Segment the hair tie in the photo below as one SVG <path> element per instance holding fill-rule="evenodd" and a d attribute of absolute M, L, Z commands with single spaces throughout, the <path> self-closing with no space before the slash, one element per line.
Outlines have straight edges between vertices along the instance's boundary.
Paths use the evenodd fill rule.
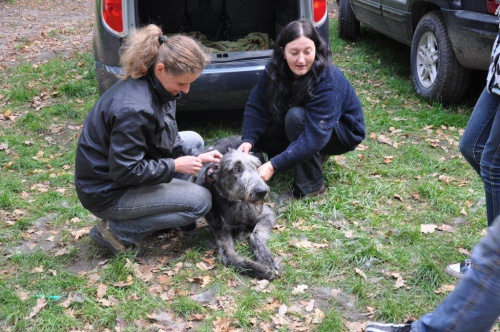
<path fill-rule="evenodd" d="M 160 45 L 160 46 L 164 43 L 166 42 L 167 38 L 168 37 L 164 35 L 160 35 L 162 36 L 158 37 L 158 41 Z"/>

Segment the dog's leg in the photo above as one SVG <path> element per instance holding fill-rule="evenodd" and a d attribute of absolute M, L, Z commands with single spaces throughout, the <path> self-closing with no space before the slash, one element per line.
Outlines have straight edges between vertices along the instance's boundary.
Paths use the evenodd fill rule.
<path fill-rule="evenodd" d="M 256 261 L 261 263 L 268 267 L 275 272 L 279 269 L 279 265 L 274 259 L 269 249 L 267 244 L 269 237 L 271 231 L 275 223 L 275 216 L 273 211 L 268 207 L 264 206 L 262 213 L 257 216 L 258 221 L 250 237 L 250 244 L 254 254 Z"/>
<path fill-rule="evenodd" d="M 212 231 L 214 235 L 220 259 L 225 266 L 231 266 L 236 268 L 241 272 L 246 274 L 253 275 L 260 279 L 272 280 L 275 276 L 274 269 L 271 269 L 263 264 L 248 259 L 237 254 L 234 248 L 234 243 L 233 238 L 229 231 L 220 228 L 212 227 Z"/>

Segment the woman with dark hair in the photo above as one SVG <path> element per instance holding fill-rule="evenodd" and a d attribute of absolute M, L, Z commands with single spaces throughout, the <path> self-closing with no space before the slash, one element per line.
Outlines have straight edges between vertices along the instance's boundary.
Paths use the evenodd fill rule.
<path fill-rule="evenodd" d="M 331 63 L 329 48 L 309 20 L 293 21 L 283 28 L 278 38 L 270 60 L 258 83 L 251 92 L 244 114 L 242 143 L 238 149 L 248 153 L 253 149 L 258 149 L 268 154 L 270 160 L 259 167 L 259 173 L 264 180 L 269 180 L 275 172 L 283 171 L 294 168 L 294 179 L 291 196 L 295 198 L 320 195 L 326 192 L 322 170 L 323 165 L 330 155 L 339 155 L 353 150 L 365 137 L 364 119 L 361 104 L 353 88 L 338 68 Z"/>
<path fill-rule="evenodd" d="M 90 230 L 90 237 L 100 245 L 109 248 L 114 254 L 132 249 L 142 251 L 142 242 L 149 235 L 158 230 L 179 227 L 196 227 L 196 221 L 210 210 L 212 201 L 210 192 L 203 187 L 186 180 L 200 170 L 203 163 L 218 162 L 222 156 L 217 150 L 202 154 L 204 143 L 200 135 L 192 131 L 178 132 L 176 120 L 176 100 L 189 91 L 191 83 L 198 78 L 209 58 L 196 41 L 186 36 L 164 37 L 157 25 L 149 25 L 133 32 L 123 46 L 120 59 L 124 74 L 121 81 L 117 82 L 100 97 L 87 116 L 77 146 L 75 165 L 75 187 L 82 205 L 101 220 Z"/>

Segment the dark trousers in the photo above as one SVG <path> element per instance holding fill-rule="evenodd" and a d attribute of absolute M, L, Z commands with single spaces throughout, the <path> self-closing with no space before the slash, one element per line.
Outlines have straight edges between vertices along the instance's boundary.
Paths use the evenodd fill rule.
<path fill-rule="evenodd" d="M 339 155 L 353 150 L 355 147 L 347 147 L 342 144 L 334 130 L 329 141 L 320 151 L 316 153 L 309 159 L 294 167 L 294 181 L 292 187 L 292 193 L 302 196 L 321 188 L 324 183 L 322 168 L 322 161 L 325 156 L 332 155 Z M 261 150 L 268 154 L 270 158 L 286 150 L 289 144 L 297 139 L 304 130 L 306 119 L 306 109 L 302 107 L 293 107 L 287 113 L 284 120 L 274 120 L 272 124 L 266 133 L 256 144 L 256 148 Z"/>

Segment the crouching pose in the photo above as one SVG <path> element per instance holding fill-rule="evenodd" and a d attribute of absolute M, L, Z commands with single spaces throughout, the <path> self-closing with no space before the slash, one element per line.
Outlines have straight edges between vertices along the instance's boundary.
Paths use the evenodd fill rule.
<path fill-rule="evenodd" d="M 184 93 L 188 93 L 191 83 L 196 80 L 204 68 L 208 57 L 194 40 L 184 36 L 165 37 L 158 26 L 151 25 L 135 31 L 127 40 L 120 59 L 125 73 L 123 78 L 102 95 L 87 116 L 77 146 L 75 166 L 75 185 L 78 196 L 83 206 L 101 219 L 90 232 L 90 237 L 100 245 L 116 253 L 132 249 L 142 250 L 141 244 L 146 237 L 156 231 L 170 228 L 195 225 L 196 219 L 206 214 L 211 206 L 211 195 L 208 190 L 187 180 L 201 169 L 203 163 L 218 162 L 221 154 L 215 150 L 200 154 L 204 147 L 203 139 L 195 132 L 178 132 L 176 120 L 176 101 Z"/>

